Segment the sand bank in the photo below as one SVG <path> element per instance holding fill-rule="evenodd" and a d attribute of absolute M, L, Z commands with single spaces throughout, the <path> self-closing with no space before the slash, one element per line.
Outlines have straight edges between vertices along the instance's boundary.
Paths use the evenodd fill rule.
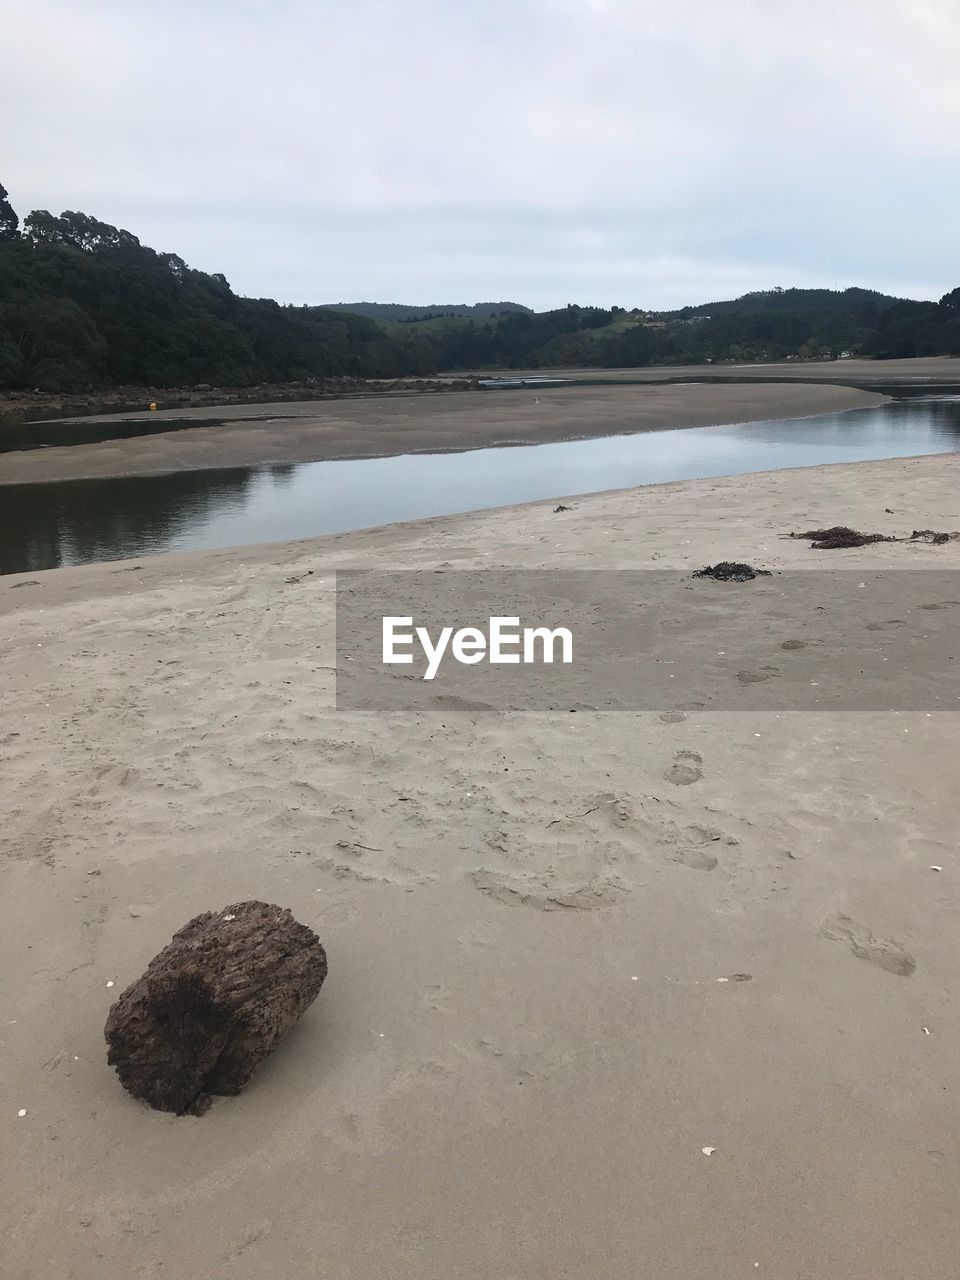
<path fill-rule="evenodd" d="M 726 380 L 760 380 L 769 379 L 860 386 L 912 383 L 919 385 L 960 384 L 960 358 L 951 355 L 887 360 L 852 358 L 837 360 L 789 361 L 735 364 L 723 363 L 639 367 L 614 369 L 550 369 L 551 375 L 580 377 L 605 381 L 656 381 L 668 378 L 698 377 Z M 542 369 L 516 372 L 543 373 Z"/>
<path fill-rule="evenodd" d="M 655 1276 L 664 1280 L 875 1280 L 879 1276 L 954 1280 L 960 1250 L 957 1063 L 960 1059 L 956 764 L 960 730 L 956 715 L 690 714 L 669 724 L 652 714 L 388 716 L 334 712 L 332 576 L 338 566 L 676 567 L 727 558 L 794 567 L 960 567 L 960 548 L 883 544 L 835 554 L 777 537 L 786 530 L 841 521 L 882 532 L 960 527 L 960 458 L 937 457 L 692 482 L 574 500 L 565 514 L 542 504 L 292 544 L 52 571 L 0 582 L 3 688 L 0 937 L 4 1273 L 19 1280 L 352 1275 L 415 1280 Z M 150 1113 L 128 1099 L 105 1064 L 101 1028 L 112 998 L 190 915 L 249 895 L 288 904 L 327 944 L 331 973 L 317 1003 L 241 1098 L 219 1101 L 202 1121 Z M 743 666 L 791 660 L 744 606 Z M 593 902 L 576 892 L 583 884 L 606 886 Z M 860 624 L 844 649 L 865 645 Z"/>
<path fill-rule="evenodd" d="M 883 403 L 883 397 L 848 387 L 746 383 L 729 385 L 546 388 L 539 392 L 490 391 L 359 401 L 287 403 L 272 413 L 261 404 L 225 409 L 204 408 L 125 416 L 125 420 L 196 422 L 198 426 L 132 439 L 0 454 L 0 484 L 147 474 L 423 452 L 453 451 L 505 444 L 532 443 L 660 429 L 804 416 Z M 83 419 L 91 428 L 104 419 Z"/>

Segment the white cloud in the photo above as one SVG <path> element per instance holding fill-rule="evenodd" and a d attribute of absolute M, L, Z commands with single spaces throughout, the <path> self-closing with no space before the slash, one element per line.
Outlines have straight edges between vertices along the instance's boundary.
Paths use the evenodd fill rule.
<path fill-rule="evenodd" d="M 960 9 L 953 0 L 809 0 L 802 6 L 778 0 L 494 0 L 472 7 L 453 0 L 355 0 L 350 6 L 297 0 L 122 3 L 118 0 L 34 0 L 6 15 L 0 59 L 0 108 L 9 129 L 1 176 L 17 207 L 83 208 L 209 270 L 222 270 L 240 290 L 298 301 L 366 297 L 432 301 L 511 296 L 540 307 L 575 300 L 665 305 L 768 284 L 851 282 L 935 294 L 957 284 L 956 209 L 960 195 L 960 82 L 953 67 L 960 44 Z"/>

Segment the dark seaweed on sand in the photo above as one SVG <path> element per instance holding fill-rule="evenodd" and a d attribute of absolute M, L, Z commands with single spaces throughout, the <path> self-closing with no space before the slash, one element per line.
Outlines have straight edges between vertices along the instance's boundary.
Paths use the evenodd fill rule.
<path fill-rule="evenodd" d="M 846 526 L 833 526 L 828 528 L 790 534 L 792 538 L 808 539 L 812 541 L 812 546 L 817 549 L 835 549 L 852 548 L 880 542 L 892 542 L 898 539 L 877 533 L 863 533 Z"/>
<path fill-rule="evenodd" d="M 914 530 L 908 539 L 876 533 L 864 533 L 846 526 L 831 526 L 833 527 L 797 533 L 790 533 L 789 537 L 797 539 L 810 539 L 814 549 L 834 549 L 853 548 L 880 542 L 921 542 L 933 545 L 942 545 L 951 541 L 960 540 L 960 532 L 945 532 L 928 529 Z"/>
<path fill-rule="evenodd" d="M 910 536 L 910 541 L 922 542 L 934 545 L 941 545 L 951 541 L 960 540 L 960 531 L 948 532 L 925 529 L 923 530 L 914 530 Z"/>
<path fill-rule="evenodd" d="M 742 562 L 720 562 L 712 566 L 706 566 L 702 569 L 694 572 L 694 577 L 705 577 L 720 581 L 744 582 L 752 580 L 759 576 L 770 576 L 770 571 L 763 570 Z"/>

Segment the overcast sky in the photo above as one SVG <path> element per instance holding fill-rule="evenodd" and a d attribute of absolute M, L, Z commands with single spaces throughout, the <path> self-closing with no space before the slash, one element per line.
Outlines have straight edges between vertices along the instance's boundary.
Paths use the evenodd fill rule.
<path fill-rule="evenodd" d="M 935 297 L 960 284 L 960 0 L 380 0 L 0 0 L 0 176 L 17 211 L 78 209 L 127 228 L 153 247 L 178 253 L 195 267 L 224 273 L 238 292 L 293 302 L 373 300 L 426 303 L 512 299 L 542 309 L 568 302 L 665 308 L 777 285 L 863 285 L 909 296 Z"/>

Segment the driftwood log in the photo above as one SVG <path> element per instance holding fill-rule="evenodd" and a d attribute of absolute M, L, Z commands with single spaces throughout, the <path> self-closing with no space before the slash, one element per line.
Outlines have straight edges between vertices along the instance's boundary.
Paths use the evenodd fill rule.
<path fill-rule="evenodd" d="M 125 1089 L 160 1111 L 202 1113 L 212 1095 L 239 1094 L 258 1066 L 316 997 L 327 973 L 326 953 L 315 933 L 296 921 L 288 909 L 256 901 L 247 901 L 193 918 L 150 963 L 143 975 L 124 991 L 110 1010 L 105 1027 L 109 1064 L 114 1066 Z"/>

